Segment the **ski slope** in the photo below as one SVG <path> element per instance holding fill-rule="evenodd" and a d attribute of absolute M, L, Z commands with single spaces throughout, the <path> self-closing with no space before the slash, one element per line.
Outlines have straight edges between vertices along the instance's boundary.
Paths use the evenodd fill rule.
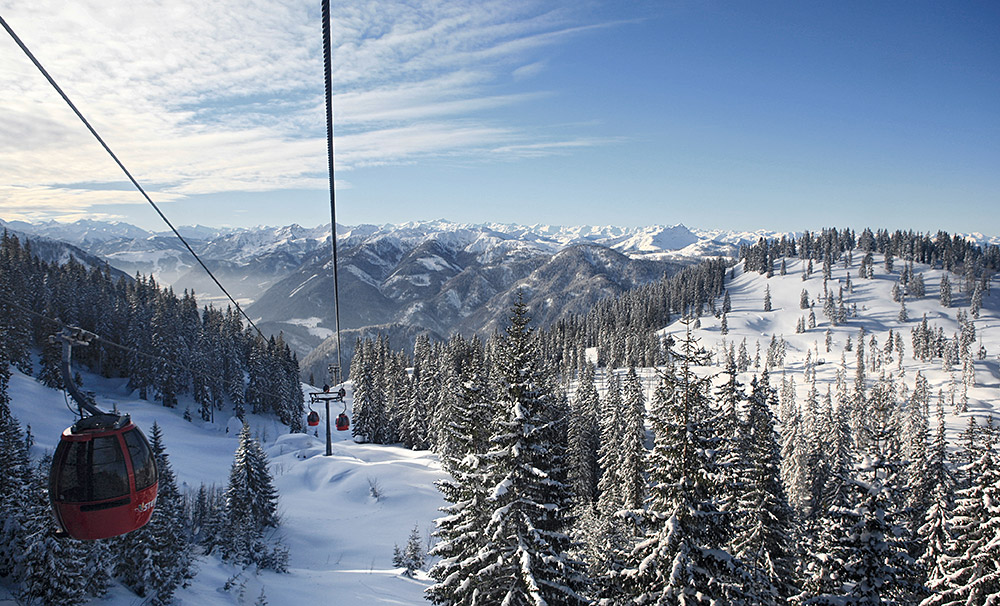
<path fill-rule="evenodd" d="M 753 374 L 760 373 L 772 335 L 785 339 L 787 352 L 784 366 L 770 370 L 771 386 L 778 388 L 783 374 L 794 378 L 800 407 L 811 386 L 803 379 L 808 356 L 815 365 L 817 390 L 822 398 L 828 385 L 833 386 L 843 355 L 849 384 L 854 385 L 859 328 L 865 329 L 865 357 L 869 382 L 878 378 L 881 371 L 872 371 L 870 340 L 874 334 L 880 350 L 885 347 L 890 332 L 902 334 L 905 351 L 902 374 L 898 368 L 898 357 L 884 364 L 884 371 L 901 379 L 911 394 L 918 371 L 927 379 L 931 390 L 931 424 L 940 389 L 946 397 L 946 422 L 953 442 L 973 414 L 982 425 L 989 415 L 997 416 L 1000 411 L 1000 281 L 993 277 L 989 293 L 984 293 L 979 319 L 975 319 L 976 341 L 971 348 L 976 353 L 983 346 L 988 355 L 982 360 L 974 352 L 975 384 L 968 392 L 968 412 L 960 413 L 951 405 L 950 392 L 954 389 L 957 402 L 962 393 L 962 368 L 959 364 L 944 372 L 940 358 L 925 363 L 914 359 L 911 332 L 926 314 L 929 326 L 940 326 L 948 340 L 959 330 L 958 311 L 969 312 L 970 294 L 960 292 L 958 275 L 948 274 L 952 287 L 952 306 L 944 309 L 939 300 L 939 284 L 944 271 L 916 263 L 913 272 L 923 276 L 927 291 L 922 298 L 906 297 L 907 322 L 899 322 L 900 303 L 893 301 L 892 288 L 899 278 L 904 263 L 896 258 L 892 273 L 886 272 L 882 255 L 874 254 L 874 279 L 858 278 L 858 266 L 862 253 L 855 251 L 853 264 L 845 269 L 842 263 L 834 264 L 827 287 L 835 298 L 841 283 L 846 285 L 848 272 L 854 293 L 845 292 L 845 302 L 849 308 L 847 323 L 833 327 L 823 315 L 823 279 L 821 263 L 816 263 L 810 278 L 802 280 L 803 260 L 787 258 L 787 275 L 781 276 L 776 269 L 771 279 L 755 272 L 745 273 L 740 263 L 725 282 L 731 298 L 732 311 L 727 315 L 728 335 L 721 335 L 721 319 L 708 315 L 701 318 L 701 327 L 694 332 L 706 349 L 715 353 L 717 362 L 722 359 L 722 346 L 732 344 L 737 350 L 744 338 L 751 361 L 759 344 L 761 359 L 761 369 L 751 368 L 739 378 L 747 386 Z M 800 309 L 801 289 L 807 289 L 816 318 L 816 327 L 797 334 L 796 325 L 800 317 L 808 317 L 809 310 Z M 664 329 L 667 334 L 682 334 L 685 326 L 679 320 Z M 766 288 L 770 290 L 772 311 L 762 311 Z M 828 328 L 832 337 L 831 352 L 826 352 L 825 339 Z M 844 351 L 849 337 L 855 350 Z M 850 313 L 856 303 L 857 315 Z M 721 297 L 717 303 L 721 312 Z"/>

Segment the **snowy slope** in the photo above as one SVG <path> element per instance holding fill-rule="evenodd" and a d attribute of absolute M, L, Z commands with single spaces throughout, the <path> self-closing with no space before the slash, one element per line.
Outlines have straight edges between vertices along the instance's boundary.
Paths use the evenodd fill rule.
<path fill-rule="evenodd" d="M 391 566 L 394 544 L 404 545 L 414 525 L 427 537 L 444 502 L 433 483 L 444 476 L 436 457 L 426 451 L 416 452 L 396 447 L 354 444 L 348 432 L 334 432 L 333 456 L 325 457 L 325 441 L 313 435 L 286 434 L 274 420 L 251 417 L 251 424 L 270 457 L 270 469 L 280 495 L 279 508 L 282 524 L 277 533 L 290 549 L 290 573 L 244 573 L 229 593 L 221 588 L 237 571 L 214 556 L 197 558 L 198 573 L 189 588 L 178 590 L 174 603 L 189 606 L 253 604 L 263 590 L 271 606 L 314 604 L 343 605 L 372 604 L 419 604 L 429 580 L 419 574 L 417 579 L 408 579 Z M 101 408 L 117 407 L 128 414 L 148 435 L 154 420 L 161 426 L 168 455 L 182 489 L 197 490 L 201 483 L 225 486 L 237 443 L 238 421 L 220 413 L 216 423 L 188 422 L 182 418 L 186 400 L 173 410 L 137 398 L 118 380 L 108 380 L 84 373 L 84 389 L 95 391 Z M 36 439 L 32 454 L 35 459 L 54 450 L 62 430 L 74 420 L 60 392 L 45 387 L 15 370 L 11 383 L 12 408 L 23 427 L 29 424 Z M 116 587 L 107 599 L 95 600 L 91 603 L 112 606 L 138 604 L 142 600 L 124 588 Z M 371 482 L 379 486 L 381 497 L 377 500 L 371 496 Z M 10 598 L 5 588 L 0 586 L 0 605 Z"/>
<path fill-rule="evenodd" d="M 788 258 L 787 275 L 768 278 L 755 272 L 743 273 L 741 264 L 736 266 L 726 285 L 731 297 L 732 310 L 727 317 L 729 335 L 721 335 L 719 318 L 708 316 L 701 318 L 701 328 L 695 331 L 704 346 L 720 360 L 723 344 L 732 344 L 737 348 L 745 338 L 751 360 L 759 344 L 762 366 L 772 335 L 787 342 L 787 354 L 784 367 L 770 370 L 772 387 L 778 387 L 783 373 L 794 378 L 800 405 L 810 389 L 803 376 L 807 357 L 822 363 L 816 367 L 817 389 L 822 397 L 828 385 L 833 386 L 843 354 L 846 365 L 848 382 L 853 384 L 856 364 L 856 351 L 859 329 L 865 328 L 865 353 L 869 379 L 877 378 L 879 373 L 871 369 L 870 339 L 874 335 L 880 350 L 885 347 L 890 332 L 902 334 L 905 350 L 902 381 L 911 393 L 917 371 L 928 379 L 932 394 L 931 411 L 935 410 L 939 389 L 945 395 L 948 428 L 953 438 L 968 424 L 968 415 L 976 415 L 981 422 L 989 414 L 1000 416 L 1000 279 L 993 278 L 990 294 L 984 296 L 980 319 L 974 320 L 977 341 L 972 347 L 975 353 L 982 345 L 988 354 L 984 360 L 975 355 L 976 386 L 969 390 L 968 413 L 959 413 L 951 404 L 950 394 L 954 389 L 956 402 L 961 398 L 962 370 L 960 364 L 945 372 L 940 359 L 924 362 L 913 359 L 911 333 L 926 313 L 929 326 L 940 326 L 948 340 L 960 328 L 955 316 L 959 310 L 969 312 L 970 294 L 959 292 L 960 279 L 949 273 L 953 294 L 953 306 L 944 309 L 939 302 L 939 285 L 943 270 L 915 263 L 914 272 L 922 275 L 927 288 L 925 296 L 918 299 L 906 296 L 907 322 L 898 321 L 900 304 L 893 301 L 891 293 L 904 263 L 897 259 L 892 273 L 886 272 L 881 255 L 874 254 L 875 278 L 858 279 L 858 261 L 862 255 L 856 252 L 854 262 L 847 270 L 840 264 L 834 265 L 828 287 L 835 296 L 850 271 L 853 293 L 844 292 L 848 307 L 857 306 L 857 316 L 850 316 L 843 326 L 830 326 L 822 312 L 823 278 L 819 263 L 808 280 L 802 281 L 802 261 Z M 799 306 L 802 289 L 806 289 L 814 306 L 817 325 L 804 333 L 796 334 L 796 323 L 810 313 Z M 897 358 L 884 364 L 885 372 L 900 375 Z M 773 311 L 763 312 L 763 303 L 766 287 L 770 290 Z M 663 330 L 673 334 L 684 331 L 679 321 Z M 828 328 L 832 334 L 832 351 L 826 352 L 825 335 Z M 747 385 L 756 368 L 740 377 Z M 849 337 L 856 350 L 844 352 Z"/>

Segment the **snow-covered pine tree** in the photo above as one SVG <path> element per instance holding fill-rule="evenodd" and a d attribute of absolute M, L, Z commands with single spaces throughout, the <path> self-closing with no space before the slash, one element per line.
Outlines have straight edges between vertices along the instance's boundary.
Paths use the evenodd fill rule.
<path fill-rule="evenodd" d="M 592 363 L 586 363 L 579 379 L 579 384 L 571 404 L 568 434 L 569 438 L 569 479 L 579 504 L 591 508 L 596 507 L 598 495 L 598 484 L 600 477 L 599 455 L 601 440 L 600 414 L 600 398 L 594 383 L 596 369 Z"/>
<path fill-rule="evenodd" d="M 601 434 L 599 454 L 600 473 L 597 508 L 592 517 L 582 516 L 578 523 L 582 525 L 578 532 L 586 540 L 593 596 L 597 599 L 618 603 L 623 597 L 619 576 L 625 565 L 626 554 L 632 550 L 633 538 L 629 524 L 616 514 L 624 509 L 624 499 L 619 474 L 622 464 L 622 455 L 620 445 L 624 439 L 625 424 L 624 419 L 625 413 L 620 379 L 613 373 L 608 382 L 608 388 L 601 406 Z"/>
<path fill-rule="evenodd" d="M 1000 516 L 997 511 L 1000 500 L 1000 472 L 996 464 L 995 437 L 986 432 L 979 432 L 972 445 L 973 453 L 965 454 L 963 458 L 975 458 L 963 471 L 970 479 L 970 483 L 956 492 L 954 506 L 949 516 L 951 539 L 938 561 L 943 573 L 939 578 L 933 578 L 928 588 L 934 593 L 922 602 L 923 606 L 982 604 L 989 605 L 1000 603 Z"/>
<path fill-rule="evenodd" d="M 746 338 L 744 337 L 739 346 L 736 361 L 738 372 L 746 372 L 750 365 L 751 361 L 749 357 L 746 345 Z"/>
<path fill-rule="evenodd" d="M 970 313 L 974 319 L 978 319 L 979 317 L 983 302 L 983 288 L 981 284 L 977 283 L 970 300 Z"/>
<path fill-rule="evenodd" d="M 901 454 L 906 463 L 905 475 L 908 488 L 906 502 L 909 529 L 914 532 L 923 525 L 927 510 L 931 505 L 938 480 L 929 468 L 932 463 L 933 455 L 928 449 L 929 421 L 927 414 L 929 395 L 926 380 L 918 370 L 913 392 L 902 412 L 901 433 Z"/>
<path fill-rule="evenodd" d="M 771 409 L 777 407 L 776 394 L 770 387 L 766 369 L 759 380 L 755 377 L 752 384 L 752 392 L 747 403 L 746 420 L 740 433 L 740 458 L 744 463 L 737 484 L 742 488 L 732 509 L 736 521 L 731 544 L 732 553 L 748 568 L 752 587 L 744 587 L 744 591 L 753 596 L 763 605 L 784 603 L 794 592 L 793 555 L 792 535 L 794 519 L 793 511 L 788 502 L 780 476 L 780 450 Z"/>
<path fill-rule="evenodd" d="M 813 453 L 813 446 L 809 441 L 810 429 L 807 415 L 803 414 L 795 399 L 794 379 L 790 377 L 782 384 L 782 396 L 779 409 L 779 418 L 781 426 L 780 438 L 781 448 L 780 467 L 781 475 L 789 501 L 797 513 L 803 516 L 810 515 L 812 508 L 811 462 Z"/>
<path fill-rule="evenodd" d="M 224 520 L 224 510 L 225 500 L 224 491 L 214 484 L 207 486 L 203 483 L 197 492 L 191 512 L 191 522 L 193 538 L 195 542 L 203 548 L 205 554 L 211 554 L 221 543 L 221 537 Z"/>
<path fill-rule="evenodd" d="M 641 510 L 645 496 L 645 477 L 647 452 L 645 446 L 645 400 L 635 367 L 629 369 L 622 385 L 623 413 L 622 418 L 622 439 L 617 446 L 619 450 L 617 475 L 624 509 L 631 510 Z"/>
<path fill-rule="evenodd" d="M 189 350 L 180 333 L 178 301 L 171 290 L 155 298 L 155 305 L 150 327 L 146 328 L 152 332 L 149 352 L 154 350 L 157 354 L 153 361 L 154 366 L 151 384 L 163 405 L 172 408 L 176 406 L 178 395 L 187 391 L 186 374 L 177 362 L 188 358 Z"/>
<path fill-rule="evenodd" d="M 622 493 L 618 478 L 618 470 L 620 466 L 620 444 L 623 438 L 624 425 L 623 421 L 624 407 L 622 400 L 621 383 L 618 377 L 612 373 L 608 381 L 608 388 L 602 403 L 601 426 L 601 438 L 599 454 L 600 475 L 598 488 L 599 496 L 598 503 L 599 509 L 605 516 L 610 516 L 624 507 Z"/>
<path fill-rule="evenodd" d="M 37 378 L 39 382 L 47 387 L 58 389 L 64 388 L 61 370 L 61 364 L 62 356 L 61 345 L 57 342 L 51 342 L 46 339 L 41 345 L 40 363 Z M 48 315 L 52 313 L 51 309 L 46 309 L 45 315 Z"/>
<path fill-rule="evenodd" d="M 910 295 L 918 299 L 924 297 L 926 289 L 922 274 L 914 274 L 911 278 L 907 285 L 907 289 Z"/>
<path fill-rule="evenodd" d="M 949 279 L 947 273 L 943 273 L 940 281 L 939 292 L 939 298 L 940 304 L 944 307 L 951 307 L 952 301 L 952 293 L 951 284 Z"/>
<path fill-rule="evenodd" d="M 410 398 L 406 411 L 401 419 L 400 432 L 401 441 L 407 448 L 418 450 L 430 448 L 431 444 L 428 432 L 428 419 L 431 415 L 430 400 L 436 381 L 436 362 L 432 356 L 429 338 L 426 334 L 421 334 L 415 339 L 414 350 L 413 371 L 409 393 Z"/>
<path fill-rule="evenodd" d="M 923 523 L 917 531 L 922 551 L 917 562 L 918 569 L 923 576 L 925 586 L 930 589 L 935 589 L 945 586 L 949 574 L 948 567 L 949 549 L 953 538 L 950 518 L 954 503 L 955 480 L 950 465 L 943 404 L 939 399 L 937 407 L 937 428 L 930 445 L 926 450 L 924 463 L 921 467 L 916 490 L 925 491 L 929 488 L 929 496 L 926 507 L 923 512 Z"/>
<path fill-rule="evenodd" d="M 86 590 L 89 595 L 95 597 L 102 597 L 106 595 L 113 585 L 113 579 L 111 573 L 115 558 L 112 547 L 112 542 L 105 540 L 97 540 L 82 543 L 85 553 L 85 558 L 89 565 L 84 572 L 86 576 Z"/>
<path fill-rule="evenodd" d="M 419 530 L 419 526 L 415 524 L 409 535 L 405 545 L 401 550 L 397 544 L 394 549 L 393 565 L 404 569 L 404 576 L 412 578 L 413 574 L 424 566 L 426 560 L 421 543 L 421 538 Z"/>
<path fill-rule="evenodd" d="M 744 472 L 748 463 L 742 456 L 747 447 L 744 443 L 743 422 L 746 409 L 746 395 L 737 375 L 736 364 L 731 358 L 724 365 L 726 380 L 715 390 L 715 402 L 718 409 L 718 421 L 717 426 L 720 442 L 716 458 L 716 462 L 719 468 L 719 508 L 731 510 L 735 507 L 737 497 L 743 490 L 742 484 Z M 767 350 L 769 364 L 772 359 L 772 347 Z"/>
<path fill-rule="evenodd" d="M 849 505 L 831 510 L 824 533 L 830 539 L 829 550 L 819 555 L 828 559 L 827 565 L 831 573 L 806 604 L 912 604 L 920 599 L 922 592 L 921 580 L 910 552 L 913 547 L 913 535 L 907 525 L 903 501 L 903 466 L 898 425 L 899 417 L 893 384 L 881 379 L 871 390 L 864 405 L 865 414 L 859 427 L 861 434 L 856 443 L 862 448 L 861 463 L 855 466 Z"/>
<path fill-rule="evenodd" d="M 429 553 L 441 559 L 430 569 L 430 576 L 438 582 L 426 590 L 428 599 L 437 604 L 458 605 L 481 603 L 480 591 L 476 581 L 479 571 L 488 564 L 478 557 L 484 541 L 481 531 L 487 524 L 491 510 L 487 501 L 488 496 L 483 454 L 488 450 L 490 434 L 493 424 L 492 409 L 488 401 L 488 379 L 480 346 L 476 345 L 472 362 L 466 367 L 463 395 L 455 414 L 449 440 L 453 445 L 442 454 L 442 465 L 452 478 L 438 482 L 438 487 L 449 504 L 441 510 L 446 515 L 436 520 L 437 528 L 434 535 L 439 539 Z"/>
<path fill-rule="evenodd" d="M 247 356 L 248 346 L 239 313 L 228 307 L 222 327 L 222 340 L 225 392 L 233 404 L 235 415 L 243 421 L 245 415 L 245 402 L 246 386 L 244 366 Z"/>
<path fill-rule="evenodd" d="M 278 493 L 274 487 L 269 471 L 267 457 L 257 440 L 251 436 L 249 425 L 244 422 L 225 494 L 224 522 L 221 531 L 221 548 L 224 559 L 245 566 L 253 563 L 281 571 L 285 568 L 281 556 L 288 557 L 280 545 L 271 548 L 262 542 L 265 530 L 279 526 L 277 511 Z"/>
<path fill-rule="evenodd" d="M 565 437 L 559 406 L 549 377 L 545 375 L 525 302 L 519 295 L 513 306 L 508 328 L 496 356 L 497 398 L 499 406 L 506 411 L 498 434 L 493 437 L 491 450 L 485 454 L 489 504 L 492 512 L 484 532 L 485 542 L 478 555 L 488 566 L 480 570 L 477 582 L 482 604 L 579 604 L 587 602 L 582 595 L 586 581 L 582 564 L 569 556 L 570 540 L 566 533 L 572 490 L 565 482 Z"/>
<path fill-rule="evenodd" d="M 440 382 L 437 397 L 436 411 L 432 424 L 436 429 L 433 438 L 436 450 L 444 456 L 450 448 L 454 448 L 451 438 L 456 415 L 461 414 L 463 391 L 463 368 L 469 355 L 467 351 L 464 339 L 458 335 L 454 335 L 444 348 L 439 360 L 438 373 Z"/>
<path fill-rule="evenodd" d="M 8 387 L 10 374 L 4 341 L 0 337 L 0 576 L 8 576 L 14 571 L 23 552 L 27 538 L 28 521 L 26 511 L 29 504 L 29 495 L 33 482 L 32 471 L 24 434 L 9 407 Z"/>
<path fill-rule="evenodd" d="M 707 364 L 707 355 L 691 334 L 689 322 L 679 350 L 672 355 L 680 362 L 674 373 L 664 376 L 655 393 L 651 413 L 655 444 L 649 460 L 650 498 L 640 520 L 644 534 L 630 555 L 627 568 L 621 573 L 622 585 L 635 604 L 717 604 L 736 603 L 747 597 L 743 590 L 749 579 L 739 562 L 725 550 L 728 527 L 724 514 L 715 506 L 717 466 L 714 456 L 718 443 L 710 397 L 711 379 L 698 376 L 693 368 Z"/>
<path fill-rule="evenodd" d="M 376 425 L 378 414 L 376 408 L 374 359 L 371 341 L 358 338 L 351 363 L 350 374 L 354 386 L 353 395 L 351 432 L 354 437 L 360 441 L 371 442 L 378 429 Z"/>
<path fill-rule="evenodd" d="M 304 402 L 304 396 L 299 377 L 300 369 L 297 356 L 283 339 L 283 335 L 279 333 L 273 355 L 277 358 L 275 382 L 276 413 L 280 421 L 289 427 L 290 432 L 304 432 L 302 421 L 305 409 Z"/>

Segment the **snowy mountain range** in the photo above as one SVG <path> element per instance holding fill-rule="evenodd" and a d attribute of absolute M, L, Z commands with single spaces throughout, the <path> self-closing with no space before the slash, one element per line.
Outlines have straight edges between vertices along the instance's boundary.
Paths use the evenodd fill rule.
<path fill-rule="evenodd" d="M 539 324 L 544 326 L 569 314 L 585 311 L 598 300 L 677 271 L 680 267 L 707 257 L 735 257 L 740 246 L 792 234 L 770 231 L 698 230 L 675 224 L 640 227 L 524 225 L 491 223 L 467 224 L 439 220 L 380 225 L 338 226 L 339 283 L 341 328 L 363 332 L 382 331 L 403 346 L 417 330 L 444 337 L 451 333 L 491 333 L 503 319 L 516 292 L 522 291 Z M 281 333 L 301 357 L 317 348 L 335 329 L 329 224 L 310 228 L 293 225 L 279 227 L 225 228 L 190 226 L 178 228 L 222 283 L 266 332 Z M 225 306 L 228 302 L 172 232 L 152 232 L 126 223 L 83 220 L 73 223 L 0 221 L 0 226 L 41 239 L 63 242 L 107 262 L 128 275 L 153 275 L 162 286 L 170 286 L 176 291 L 193 290 L 201 303 Z M 979 244 L 1000 244 L 1000 238 L 974 234 L 963 236 Z"/>
<path fill-rule="evenodd" d="M 417 328 L 445 337 L 452 332 L 493 331 L 517 290 L 523 291 L 542 325 L 588 308 L 598 299 L 621 292 L 707 256 L 735 256 L 739 245 L 781 235 L 773 232 L 703 232 L 680 225 L 637 228 L 498 224 L 463 224 L 440 220 L 388 225 L 338 226 L 339 279 L 342 328 L 362 330 L 375 326 L 391 335 L 408 336 Z M 329 225 L 310 228 L 293 225 L 236 229 L 193 226 L 178 228 L 223 284 L 266 332 L 284 332 L 287 341 L 303 356 L 320 344 L 335 329 Z M 150 232 L 126 223 L 83 220 L 73 223 L 0 223 L 8 229 L 79 248 L 128 274 L 153 275 L 162 286 L 197 292 L 200 302 L 225 306 L 228 302 L 172 232 Z"/>

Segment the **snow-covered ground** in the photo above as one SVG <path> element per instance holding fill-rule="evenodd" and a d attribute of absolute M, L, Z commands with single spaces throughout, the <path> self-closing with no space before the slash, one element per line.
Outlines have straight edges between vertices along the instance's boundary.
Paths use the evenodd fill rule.
<path fill-rule="evenodd" d="M 174 603 L 191 606 L 254 604 L 263 592 L 271 606 L 299 605 L 420 604 L 429 579 L 419 571 L 415 579 L 407 578 L 391 565 L 394 545 L 404 546 L 414 525 L 428 538 L 443 501 L 434 483 L 444 475 L 435 455 L 395 447 L 353 443 L 349 432 L 333 432 L 333 456 L 325 457 L 325 410 L 320 406 L 321 421 L 318 434 L 289 434 L 274 420 L 251 416 L 249 421 L 269 456 L 271 472 L 280 495 L 279 508 L 282 523 L 277 533 L 290 551 L 289 574 L 244 572 L 229 592 L 221 589 L 237 570 L 214 557 L 200 557 L 197 562 L 198 572 L 189 587 L 178 591 Z M 123 380 L 109 380 L 83 373 L 84 389 L 96 392 L 99 407 L 127 412 L 148 435 L 154 421 L 161 426 L 169 458 L 181 488 L 196 491 L 202 483 L 225 487 L 238 440 L 239 421 L 226 415 L 217 416 L 216 424 L 183 420 L 186 399 L 175 410 L 142 400 L 128 391 Z M 61 392 L 43 387 L 33 379 L 15 371 L 11 383 L 12 409 L 23 427 L 28 424 L 35 439 L 33 458 L 54 450 L 62 430 L 74 420 Z M 105 598 L 91 603 L 111 606 L 139 604 L 143 601 L 125 588 L 117 587 Z M 5 588 L 0 586 L 0 605 L 15 603 Z M 334 417 L 342 411 L 339 406 L 330 409 Z M 373 484 L 380 496 L 372 497 Z"/>
<path fill-rule="evenodd" d="M 945 372 L 940 357 L 926 363 L 914 359 L 911 331 L 926 317 L 930 327 L 940 326 L 948 340 L 959 330 L 957 312 L 969 312 L 971 293 L 959 292 L 960 277 L 949 273 L 952 290 L 952 306 L 944 309 L 939 300 L 939 286 L 944 270 L 915 263 L 913 272 L 923 276 L 927 291 L 922 298 L 905 297 L 908 321 L 899 322 L 900 303 L 893 301 L 892 288 L 899 278 L 904 262 L 896 258 L 892 273 L 886 272 L 882 255 L 874 255 L 875 279 L 858 278 L 858 266 L 863 253 L 855 251 L 853 263 L 846 270 L 841 262 L 834 265 L 826 287 L 835 298 L 841 284 L 845 285 L 845 300 L 849 317 L 845 324 L 832 327 L 823 314 L 823 285 L 822 264 L 817 262 L 810 278 L 802 280 L 803 260 L 787 259 L 787 275 L 780 276 L 776 264 L 774 277 L 768 278 L 755 272 L 743 273 L 741 264 L 733 268 L 734 277 L 725 282 L 731 298 L 732 311 L 727 315 L 728 335 L 721 335 L 721 320 L 710 315 L 701 318 L 701 328 L 694 332 L 706 349 L 720 354 L 724 342 L 737 348 L 745 338 L 749 356 L 752 361 L 759 344 L 762 368 L 772 334 L 787 341 L 787 351 L 784 366 L 770 370 L 772 387 L 779 387 L 783 373 L 794 378 L 800 406 L 810 389 L 803 376 L 808 356 L 815 364 L 817 391 L 822 398 L 828 385 L 833 386 L 843 353 L 848 383 L 853 386 L 859 328 L 865 328 L 865 356 L 869 380 L 878 378 L 879 372 L 871 370 L 872 351 L 869 346 L 873 334 L 880 349 L 884 349 L 890 332 L 901 334 L 905 349 L 902 379 L 911 394 L 918 370 L 927 380 L 931 389 L 931 414 L 935 410 L 939 389 L 949 402 L 944 409 L 951 438 L 967 426 L 969 415 L 975 415 L 981 423 L 987 416 L 1000 414 L 1000 279 L 992 279 L 990 295 L 985 293 L 979 319 L 974 320 L 977 341 L 972 345 L 976 383 L 968 392 L 968 412 L 959 414 L 951 404 L 949 394 L 954 388 L 956 401 L 960 400 L 962 389 L 962 368 L 960 364 Z M 816 327 L 797 334 L 796 326 L 800 318 L 808 318 L 809 310 L 799 309 L 802 289 L 807 289 L 816 319 Z M 886 373 L 899 377 L 898 356 L 883 365 Z M 664 329 L 672 334 L 683 333 L 684 326 L 679 321 Z M 772 311 L 762 311 L 766 288 L 770 290 Z M 739 378 L 745 385 L 758 370 L 752 367 Z M 826 351 L 825 339 L 827 329 L 831 331 L 832 341 L 831 352 Z M 977 354 L 982 345 L 988 355 L 982 361 Z M 844 352 L 849 337 L 855 350 Z M 848 271 L 854 293 L 846 288 Z M 856 303 L 857 315 L 851 313 Z"/>

